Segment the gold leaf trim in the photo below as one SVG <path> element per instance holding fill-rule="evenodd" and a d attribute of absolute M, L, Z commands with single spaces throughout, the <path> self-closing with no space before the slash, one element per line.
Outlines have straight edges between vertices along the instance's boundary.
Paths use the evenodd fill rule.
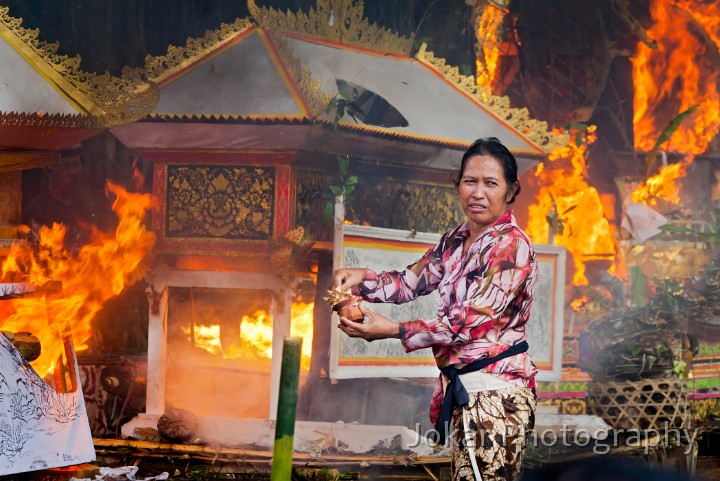
<path fill-rule="evenodd" d="M 98 127 L 94 118 L 80 115 L 62 114 L 44 114 L 17 112 L 0 112 L 0 126 L 23 127 L 48 127 L 71 128 L 81 128 L 92 129 Z"/>
<path fill-rule="evenodd" d="M 427 46 L 424 42 L 415 56 L 419 61 L 432 68 L 450 82 L 474 98 L 484 107 L 517 131 L 521 135 L 535 144 L 545 152 L 549 153 L 556 149 L 567 145 L 570 139 L 569 134 L 559 134 L 549 130 L 547 122 L 532 119 L 527 108 L 511 108 L 509 98 L 505 96 L 497 96 L 492 94 L 488 86 L 478 86 L 474 76 L 467 76 L 460 74 L 458 68 L 447 64 L 445 59 L 435 57 L 432 52 L 427 51 Z"/>
<path fill-rule="evenodd" d="M 364 7 L 363 1 L 345 0 L 317 0 L 315 9 L 311 9 L 307 14 L 303 12 L 281 12 L 273 8 L 258 7 L 254 0 L 248 0 L 248 9 L 255 20 L 264 27 L 278 28 L 282 33 L 293 33 L 332 42 L 338 42 L 372 50 L 408 56 L 413 46 L 414 36 L 404 37 L 370 22 L 363 17 Z"/>
<path fill-rule="evenodd" d="M 9 16 L 9 7 L 0 6 L 0 35 L 63 94 L 81 112 L 93 117 L 96 125 L 108 127 L 134 121 L 144 117 L 154 109 L 159 97 L 159 90 L 155 84 L 146 81 L 143 69 L 124 68 L 120 78 L 112 76 L 108 73 L 100 74 L 89 73 L 80 70 L 80 56 L 71 57 L 56 54 L 60 44 L 38 40 L 39 30 L 22 28 L 23 19 Z"/>
<path fill-rule="evenodd" d="M 298 88 L 308 108 L 314 117 L 323 112 L 332 99 L 332 94 L 323 92 L 320 89 L 322 82 L 312 78 L 310 70 L 302 68 L 299 60 L 295 57 L 291 48 L 283 38 L 279 30 L 265 27 L 265 31 L 272 42 L 287 71 Z"/>
<path fill-rule="evenodd" d="M 251 20 L 238 18 L 232 23 L 221 23 L 220 27 L 214 30 L 207 30 L 202 38 L 188 38 L 185 47 L 170 45 L 166 55 L 160 56 L 154 56 L 148 55 L 145 60 L 145 71 L 148 79 L 157 83 L 161 83 L 176 72 L 183 69 L 217 49 L 225 42 L 252 27 Z"/>

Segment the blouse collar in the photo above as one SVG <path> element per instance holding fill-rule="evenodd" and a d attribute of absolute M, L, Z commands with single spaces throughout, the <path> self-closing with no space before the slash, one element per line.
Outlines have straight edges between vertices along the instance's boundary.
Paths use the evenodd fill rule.
<path fill-rule="evenodd" d="M 493 229 L 502 224 L 510 224 L 514 226 L 516 225 L 515 219 L 510 210 L 508 209 L 479 236 L 478 239 L 482 238 L 489 232 Z M 470 231 L 469 222 L 467 221 L 461 225 L 456 233 L 456 237 L 466 238 L 470 236 Z"/>

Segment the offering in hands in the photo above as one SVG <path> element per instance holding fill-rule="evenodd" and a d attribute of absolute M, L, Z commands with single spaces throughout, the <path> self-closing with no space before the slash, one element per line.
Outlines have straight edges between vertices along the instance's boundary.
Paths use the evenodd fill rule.
<path fill-rule="evenodd" d="M 365 317 L 359 307 L 359 303 L 363 301 L 361 298 L 353 295 L 349 292 L 344 292 L 337 290 L 328 290 L 328 297 L 323 298 L 339 316 L 344 317 L 354 322 L 362 323 Z"/>

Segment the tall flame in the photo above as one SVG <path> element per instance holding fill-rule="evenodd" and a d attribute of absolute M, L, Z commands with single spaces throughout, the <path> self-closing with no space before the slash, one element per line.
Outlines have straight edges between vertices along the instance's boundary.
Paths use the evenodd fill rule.
<path fill-rule="evenodd" d="M 535 203 L 529 207 L 529 217 L 527 233 L 535 243 L 548 243 L 552 236 L 552 244 L 565 246 L 573 257 L 575 271 L 572 283 L 576 285 L 584 285 L 588 283 L 585 273 L 585 261 L 592 259 L 612 259 L 616 251 L 615 242 L 610 224 L 605 216 L 601 199 L 597 190 L 588 184 L 585 157 L 588 143 L 594 141 L 595 129 L 592 125 L 588 130 L 587 139 L 578 145 L 577 140 L 550 153 L 547 164 L 539 164 L 536 174 L 539 190 Z M 547 216 L 558 218 L 558 232 L 551 233 L 551 227 Z"/>
<path fill-rule="evenodd" d="M 76 254 L 69 252 L 63 244 L 66 228 L 62 223 L 40 228 L 39 250 L 35 254 L 31 247 L 26 245 L 15 245 L 2 265 L 3 279 L 20 280 L 42 286 L 49 280 L 54 281 L 61 289 L 53 294 L 47 289 L 38 291 L 46 293 L 41 297 L 26 297 L 9 301 L 13 305 L 1 323 L 3 330 L 31 332 L 41 340 L 42 355 L 31 364 L 40 376 L 44 376 L 53 370 L 54 363 L 63 352 L 61 333 L 69 329 L 72 334 L 76 350 L 86 349 L 91 335 L 91 321 L 95 315 L 109 299 L 119 294 L 126 286 L 137 281 L 138 268 L 146 254 L 152 249 L 155 238 L 153 233 L 146 230 L 143 221 L 146 212 L 151 206 L 151 195 L 130 193 L 118 186 L 108 183 L 108 189 L 117 195 L 112 207 L 119 220 L 113 236 L 94 230 L 90 243 L 81 247 Z"/>
<path fill-rule="evenodd" d="M 484 5 L 482 13 L 479 19 L 476 35 L 480 52 L 476 61 L 476 81 L 478 85 L 488 87 L 492 89 L 495 81 L 500 61 L 503 53 L 500 46 L 502 41 L 502 30 L 504 22 L 506 16 L 506 12 L 491 2 L 488 2 Z"/>
<path fill-rule="evenodd" d="M 666 147 L 669 151 L 698 154 L 706 152 L 709 142 L 720 132 L 720 96 L 717 87 L 720 71 L 717 67 L 720 48 L 720 5 L 716 2 L 699 2 L 692 0 L 651 0 L 652 27 L 648 31 L 648 36 L 656 41 L 657 48 L 652 48 L 639 41 L 636 57 L 632 58 L 633 82 L 635 86 L 634 107 L 634 139 L 636 149 L 647 151 L 651 150 L 662 130 L 674 116 L 694 105 L 699 105 L 697 111 L 678 128 Z"/>

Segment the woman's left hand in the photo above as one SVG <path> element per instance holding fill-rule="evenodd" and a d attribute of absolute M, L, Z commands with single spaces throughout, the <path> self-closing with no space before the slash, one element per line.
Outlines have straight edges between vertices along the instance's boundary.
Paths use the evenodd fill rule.
<path fill-rule="evenodd" d="M 337 327 L 351 337 L 360 338 L 370 341 L 389 338 L 400 338 L 400 324 L 391 320 L 366 308 L 361 302 L 359 307 L 367 319 L 362 323 L 353 322 L 346 318 L 339 317 L 340 323 Z"/>

